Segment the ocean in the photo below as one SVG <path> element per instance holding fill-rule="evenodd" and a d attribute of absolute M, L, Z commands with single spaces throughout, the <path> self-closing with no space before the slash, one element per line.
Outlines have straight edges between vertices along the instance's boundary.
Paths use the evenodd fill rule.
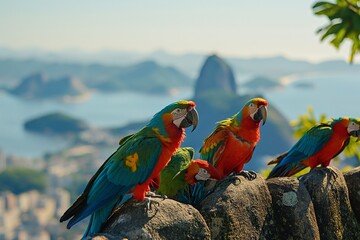
<path fill-rule="evenodd" d="M 94 92 L 89 99 L 83 102 L 69 104 L 55 101 L 31 101 L 18 98 L 4 92 L 0 93 L 0 107 L 1 111 L 0 120 L 0 149 L 7 155 L 12 155 L 28 157 L 40 157 L 44 154 L 62 149 L 69 144 L 66 140 L 58 138 L 42 136 L 26 132 L 23 127 L 23 123 L 29 119 L 52 112 L 62 112 L 81 119 L 96 127 L 114 127 L 126 125 L 127 123 L 149 119 L 153 115 L 169 103 L 182 99 L 189 99 L 192 95 L 192 90 L 178 92 L 174 95 L 152 95 L 140 93 L 124 92 L 110 94 Z M 301 115 L 307 112 L 308 107 L 312 106 L 316 115 L 325 114 L 329 117 L 336 118 L 342 116 L 360 117 L 360 110 L 358 100 L 360 85 L 360 75 L 346 74 L 331 75 L 313 75 L 292 77 L 291 81 L 287 81 L 284 87 L 278 89 L 265 91 L 262 93 L 267 99 L 272 104 L 289 120 L 295 120 Z"/>

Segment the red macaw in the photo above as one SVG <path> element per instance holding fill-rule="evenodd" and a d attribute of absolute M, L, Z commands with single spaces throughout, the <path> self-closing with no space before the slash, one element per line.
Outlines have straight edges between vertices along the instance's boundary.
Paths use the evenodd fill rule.
<path fill-rule="evenodd" d="M 193 125 L 193 131 L 196 127 L 198 122 L 198 115 L 195 109 L 195 102 L 185 100 L 170 104 L 154 116 L 147 125 L 138 132 L 121 140 L 118 148 L 104 163 L 96 173 L 90 180 L 81 196 L 75 202 L 64 214 L 60 219 L 61 222 L 71 219 L 66 226 L 70 228 L 75 224 L 90 215 L 91 217 L 88 227 L 84 234 L 84 237 L 91 235 L 100 231 L 116 204 L 122 200 L 129 192 L 138 201 L 144 200 L 146 192 L 149 191 L 149 185 L 154 177 L 158 176 L 163 168 L 167 165 L 171 157 L 179 147 L 185 136 L 184 128 Z"/>
<path fill-rule="evenodd" d="M 305 133 L 303 137 L 288 151 L 268 163 L 271 164 L 277 164 L 272 170 L 267 178 L 291 176 L 308 167 L 312 169 L 319 165 L 327 167 L 332 159 L 342 152 L 349 142 L 351 136 L 357 137 L 359 141 L 360 131 L 360 126 L 358 120 L 346 117 L 342 117 L 325 124 L 323 123 L 313 127 Z"/>
<path fill-rule="evenodd" d="M 247 102 L 240 112 L 236 114 L 231 118 L 219 122 L 215 129 L 204 141 L 204 143 L 200 150 L 200 158 L 208 161 L 219 171 L 222 177 L 227 176 L 233 172 L 237 173 L 241 172 L 250 179 L 257 177 L 254 172 L 249 173 L 242 170 L 245 163 L 247 163 L 251 158 L 254 150 L 260 138 L 260 123 L 262 119 L 264 125 L 267 118 L 267 108 L 268 104 L 266 100 L 262 98 L 254 98 Z"/>

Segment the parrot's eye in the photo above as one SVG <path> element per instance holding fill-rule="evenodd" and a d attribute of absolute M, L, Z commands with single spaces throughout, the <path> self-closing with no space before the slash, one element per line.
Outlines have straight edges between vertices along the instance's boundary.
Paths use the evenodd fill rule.
<path fill-rule="evenodd" d="M 176 119 L 178 119 L 182 117 L 186 114 L 186 109 L 185 109 L 178 108 L 174 109 L 171 113 L 173 116 L 174 121 Z"/>
<path fill-rule="evenodd" d="M 255 107 L 254 106 L 254 103 L 250 103 L 249 106 L 251 108 Z"/>
<path fill-rule="evenodd" d="M 208 172 L 206 170 L 201 168 L 199 171 L 200 174 L 206 174 Z"/>

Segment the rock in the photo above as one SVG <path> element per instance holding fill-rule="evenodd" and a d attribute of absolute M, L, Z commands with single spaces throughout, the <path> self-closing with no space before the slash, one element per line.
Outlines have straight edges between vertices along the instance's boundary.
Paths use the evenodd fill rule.
<path fill-rule="evenodd" d="M 265 181 L 262 176 L 258 175 L 253 181 L 249 181 L 241 176 L 236 176 L 239 180 L 229 177 L 225 178 L 215 187 L 214 192 L 202 201 L 199 211 L 203 216 L 209 227 L 211 232 L 212 239 L 259 239 L 265 227 L 266 219 L 272 217 L 271 202 L 271 197 Z"/>
<path fill-rule="evenodd" d="M 320 236 L 317 224 L 314 207 L 309 194 L 304 184 L 294 177 L 272 178 L 267 181 L 268 187 L 272 197 L 272 206 L 274 215 L 273 230 L 272 235 L 268 238 L 273 239 L 320 239 Z"/>
<path fill-rule="evenodd" d="M 360 223 L 360 167 L 357 167 L 345 173 L 344 172 L 344 176 L 348 189 L 350 201 L 352 208 L 356 216 L 359 223 Z"/>
<path fill-rule="evenodd" d="M 300 181 L 304 183 L 311 197 L 314 206 L 321 239 L 325 239 L 329 240 L 336 239 L 360 239 L 360 227 L 357 221 L 354 213 L 351 208 L 346 182 L 341 172 L 337 169 L 333 167 L 321 167 L 313 169 L 310 173 L 303 176 Z"/>
<path fill-rule="evenodd" d="M 121 239 L 125 238 L 130 239 L 170 239 L 174 240 L 193 239 L 210 239 L 210 231 L 204 219 L 198 211 L 190 205 L 183 204 L 170 199 L 161 199 L 155 198 L 151 199 L 159 204 L 157 205 L 152 205 L 153 209 L 147 213 L 145 209 L 146 205 L 146 201 L 139 203 L 132 201 L 128 202 L 114 212 L 113 216 L 109 220 L 104 228 L 104 234 L 100 234 L 92 239 Z M 99 238 L 100 236 L 107 238 Z"/>

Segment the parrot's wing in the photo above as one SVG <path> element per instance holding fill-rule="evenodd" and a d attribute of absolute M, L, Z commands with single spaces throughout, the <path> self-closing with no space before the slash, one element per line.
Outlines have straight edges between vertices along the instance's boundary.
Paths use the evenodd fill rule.
<path fill-rule="evenodd" d="M 170 161 L 165 168 L 161 171 L 160 176 L 160 185 L 156 192 L 171 197 L 175 195 L 181 189 L 185 187 L 186 183 L 184 177 L 186 171 L 192 160 L 194 151 L 193 148 L 186 147 L 188 148 L 182 148 L 178 149 L 176 153 L 172 157 Z"/>
<path fill-rule="evenodd" d="M 146 181 L 150 176 L 156 165 L 162 149 L 160 140 L 156 138 L 149 138 L 133 135 L 132 139 L 128 139 L 110 156 L 93 177 L 88 184 L 83 193 L 70 209 L 65 213 L 61 220 L 62 221 L 74 216 L 68 223 L 69 228 L 76 223 L 91 214 L 98 209 L 102 207 L 115 198 L 119 198 L 135 187 L 136 184 L 140 184 Z"/>
<path fill-rule="evenodd" d="M 200 150 L 201 159 L 206 160 L 211 164 L 216 167 L 222 152 L 224 151 L 227 137 L 226 131 L 224 130 L 217 130 L 219 131 L 214 131 L 210 136 L 206 138 L 204 144 Z"/>
<path fill-rule="evenodd" d="M 312 128 L 307 132 L 304 135 L 289 151 L 280 161 L 279 164 L 274 167 L 269 176 L 269 177 L 284 176 L 290 176 L 298 172 L 307 167 L 302 162 L 322 149 L 332 136 L 333 131 L 330 125 L 326 124 L 321 124 Z"/>

